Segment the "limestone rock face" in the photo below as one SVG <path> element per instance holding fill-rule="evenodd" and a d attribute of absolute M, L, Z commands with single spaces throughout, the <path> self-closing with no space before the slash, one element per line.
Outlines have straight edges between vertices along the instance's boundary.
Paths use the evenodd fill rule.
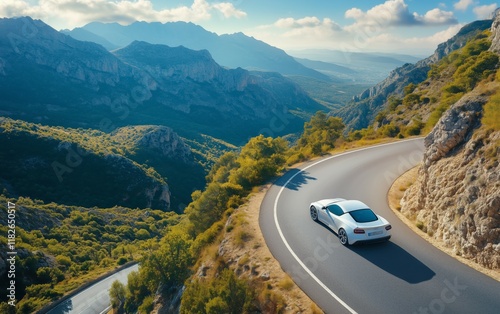
<path fill-rule="evenodd" d="M 497 9 L 494 14 L 494 18 L 491 29 L 492 35 L 492 44 L 490 48 L 491 51 L 498 53 L 500 53 L 500 10 L 498 9 Z"/>
<path fill-rule="evenodd" d="M 442 118 L 431 133 L 426 137 L 425 142 L 427 149 L 424 157 L 425 161 L 425 166 L 430 166 L 432 162 L 436 161 L 445 156 L 464 142 L 465 138 L 470 135 L 473 128 L 478 125 L 480 118 L 480 113 L 483 105 L 487 99 L 483 97 L 471 97 L 469 98 L 463 98 L 448 112 Z"/>
<path fill-rule="evenodd" d="M 407 216 L 415 219 L 423 225 L 422 230 L 454 250 L 456 254 L 472 260 L 490 269 L 500 269 L 500 166 L 498 161 L 500 156 L 500 131 L 487 131 L 473 132 L 480 124 L 482 108 L 487 99 L 478 95 L 463 98 L 447 111 L 430 134 L 425 139 L 426 148 L 422 165 L 420 166 L 418 179 L 406 192 L 402 202 L 401 212 Z"/>

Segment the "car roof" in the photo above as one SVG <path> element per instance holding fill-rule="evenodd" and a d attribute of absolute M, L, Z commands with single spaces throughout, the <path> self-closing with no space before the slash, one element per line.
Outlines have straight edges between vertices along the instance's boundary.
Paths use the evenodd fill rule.
<path fill-rule="evenodd" d="M 366 205 L 366 204 L 358 200 L 345 200 L 337 202 L 336 202 L 344 211 L 345 212 L 349 212 L 361 209 L 366 209 L 370 207 Z"/>

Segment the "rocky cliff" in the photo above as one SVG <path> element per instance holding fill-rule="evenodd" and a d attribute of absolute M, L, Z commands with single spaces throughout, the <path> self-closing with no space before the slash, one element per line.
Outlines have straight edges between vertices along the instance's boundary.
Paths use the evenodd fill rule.
<path fill-rule="evenodd" d="M 233 69 L 226 69 L 217 64 L 207 50 L 194 51 L 181 46 L 175 47 L 139 41 L 135 41 L 128 46 L 113 52 L 116 56 L 126 63 L 144 70 L 149 75 L 158 83 L 158 92 L 163 94 L 159 102 L 165 105 L 186 113 L 191 113 L 201 107 L 214 109 L 226 117 L 235 116 L 242 120 L 269 119 L 276 112 L 287 112 L 285 104 L 300 103 L 301 107 L 309 111 L 321 108 L 292 82 L 277 73 L 250 72 L 241 68 Z"/>
<path fill-rule="evenodd" d="M 425 150 L 423 162 L 420 167 L 417 181 L 407 190 L 401 203 L 401 212 L 417 222 L 418 227 L 453 250 L 456 254 L 472 260 L 487 268 L 500 270 L 500 130 L 493 128 L 488 128 L 481 125 L 484 107 L 492 93 L 498 90 L 500 84 L 496 81 L 475 90 L 458 101 L 443 115 L 435 127 L 425 139 Z M 500 16 L 498 14 L 492 26 L 493 49 L 499 45 Z"/>
<path fill-rule="evenodd" d="M 194 163 L 193 156 L 191 150 L 178 135 L 170 128 L 163 126 L 158 126 L 147 125 L 143 126 L 131 126 L 119 128 L 112 133 L 112 139 L 126 146 L 130 146 L 134 154 L 145 150 L 153 153 L 162 158 L 167 158 L 171 160 L 175 160 L 190 164 Z"/>
<path fill-rule="evenodd" d="M 3 32 L 0 36 L 0 54 L 4 61 L 3 72 L 8 73 L 17 69 L 17 62 L 22 62 L 26 66 L 33 64 L 50 69 L 61 75 L 84 83 L 95 88 L 100 84 L 115 86 L 126 76 L 146 83 L 149 79 L 139 71 L 128 67 L 98 44 L 76 40 L 71 37 L 58 32 L 39 20 L 34 20 L 28 17 L 15 19 L 0 18 L 0 28 Z"/>
<path fill-rule="evenodd" d="M 421 223 L 422 230 L 454 250 L 456 254 L 475 261 L 483 266 L 494 269 L 500 268 L 500 185 L 500 166 L 498 162 L 500 137 L 500 132 L 485 133 L 481 132 L 474 133 L 474 129 L 479 127 L 482 107 L 485 101 L 485 97 L 472 97 L 460 100 L 451 110 L 446 113 L 435 128 L 425 139 L 426 150 L 423 163 L 420 167 L 418 179 L 404 195 L 401 212 Z"/>
<path fill-rule="evenodd" d="M 498 18 L 500 14 L 500 9 L 497 9 L 494 13 L 494 20 L 491 28 L 492 32 L 492 39 L 493 37 L 492 44 L 490 50 L 497 53 L 500 53 L 500 19 Z"/>

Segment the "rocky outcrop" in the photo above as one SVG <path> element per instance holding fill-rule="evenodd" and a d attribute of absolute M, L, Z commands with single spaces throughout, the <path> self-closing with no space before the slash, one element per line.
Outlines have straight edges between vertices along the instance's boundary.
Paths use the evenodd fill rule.
<path fill-rule="evenodd" d="M 190 164 L 194 163 L 193 155 L 190 148 L 185 143 L 180 136 L 169 127 L 148 125 L 144 126 L 130 126 L 119 128 L 112 133 L 113 139 L 119 142 L 132 146 L 132 150 L 136 153 L 140 153 L 142 151 L 146 151 L 154 153 L 159 157 L 164 157 L 173 160 L 175 160 Z"/>
<path fill-rule="evenodd" d="M 500 173 L 499 156 L 500 131 L 476 131 L 481 119 L 482 107 L 488 98 L 477 96 L 469 96 L 462 99 L 447 111 L 430 134 L 425 139 L 426 149 L 423 162 L 420 167 L 418 179 L 406 192 L 402 201 L 401 212 L 411 218 L 416 219 L 422 230 L 443 243 L 457 254 L 472 260 L 490 269 L 500 269 L 500 196 L 499 191 Z"/>
<path fill-rule="evenodd" d="M 245 120 L 268 119 L 275 115 L 275 112 L 287 112 L 286 104 L 300 103 L 300 107 L 306 110 L 321 109 L 319 105 L 310 99 L 296 84 L 277 73 L 250 72 L 241 68 L 229 69 L 222 67 L 214 61 L 207 50 L 194 51 L 181 46 L 175 47 L 139 41 L 135 41 L 126 47 L 113 52 L 124 62 L 138 68 L 142 69 L 158 83 L 158 92 L 163 93 L 160 102 L 165 105 L 186 113 L 191 113 L 201 107 L 207 107 L 226 116 L 236 116 Z"/>
<path fill-rule="evenodd" d="M 182 46 L 176 47 L 169 47 L 165 45 L 155 45 L 144 42 L 135 41 L 128 46 L 113 52 L 121 59 L 143 69 L 151 75 L 156 81 L 173 80 L 179 80 L 183 81 L 190 80 L 201 83 L 218 83 L 224 91 L 243 91 L 251 81 L 250 72 L 240 69 L 225 69 L 218 65 L 207 50 L 201 50 L 197 51 L 188 49 Z"/>
<path fill-rule="evenodd" d="M 492 44 L 489 50 L 497 53 L 500 53 L 500 9 L 497 9 L 494 13 L 494 20 L 491 28 L 492 36 Z"/>
<path fill-rule="evenodd" d="M 435 162 L 448 155 L 450 155 L 453 150 L 458 149 L 465 143 L 466 138 L 472 134 L 473 129 L 479 125 L 482 107 L 487 100 L 487 97 L 472 96 L 463 98 L 452 107 L 442 118 L 432 131 L 425 139 L 426 151 L 424 155 L 424 166 L 429 167 Z"/>

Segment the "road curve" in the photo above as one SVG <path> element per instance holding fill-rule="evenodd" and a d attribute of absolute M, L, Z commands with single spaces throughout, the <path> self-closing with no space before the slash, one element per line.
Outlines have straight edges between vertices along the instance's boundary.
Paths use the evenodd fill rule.
<path fill-rule="evenodd" d="M 127 283 L 129 273 L 133 271 L 137 271 L 139 265 L 135 264 L 103 279 L 65 301 L 46 313 L 51 314 L 98 314 L 106 312 L 110 309 L 110 305 L 109 290 L 113 282 L 117 280 L 125 284 Z"/>
<path fill-rule="evenodd" d="M 434 247 L 416 234 L 397 218 L 387 204 L 387 193 L 392 183 L 396 178 L 421 161 L 423 150 L 423 138 L 365 148 L 329 157 L 303 165 L 300 169 L 292 169 L 274 183 L 267 193 L 262 203 L 259 220 L 267 245 L 282 267 L 307 294 L 327 313 L 497 313 L 500 308 L 500 283 L 465 265 Z M 390 221 L 393 227 L 391 240 L 385 243 L 348 247 L 342 246 L 335 235 L 327 227 L 313 221 L 309 216 L 308 206 L 312 201 L 333 197 L 361 200 Z"/>

